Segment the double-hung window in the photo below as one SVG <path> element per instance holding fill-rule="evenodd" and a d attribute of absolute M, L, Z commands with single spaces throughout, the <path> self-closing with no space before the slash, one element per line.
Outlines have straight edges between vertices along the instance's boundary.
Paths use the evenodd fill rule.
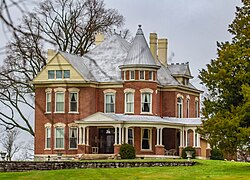
<path fill-rule="evenodd" d="M 133 113 L 134 111 L 134 93 L 130 92 L 128 93 L 126 93 L 125 96 L 126 103 L 125 106 L 125 112 L 128 113 Z"/>
<path fill-rule="evenodd" d="M 141 80 L 145 80 L 145 71 L 139 71 L 139 79 Z"/>
<path fill-rule="evenodd" d="M 70 77 L 70 70 L 64 70 L 63 77 L 65 79 L 69 79 Z"/>
<path fill-rule="evenodd" d="M 153 80 L 153 71 L 149 71 L 148 74 L 149 72 L 149 80 Z"/>
<path fill-rule="evenodd" d="M 45 137 L 46 135 L 45 139 L 46 137 L 45 142 L 45 149 L 50 149 L 51 147 L 51 127 L 46 127 L 45 130 Z"/>
<path fill-rule="evenodd" d="M 78 112 L 78 93 L 76 92 L 70 92 L 70 112 Z"/>
<path fill-rule="evenodd" d="M 150 150 L 151 148 L 151 129 L 143 128 L 142 131 L 141 148 L 143 150 Z"/>
<path fill-rule="evenodd" d="M 145 113 L 149 113 L 152 112 L 152 105 L 151 107 L 152 103 L 151 105 L 152 98 L 152 94 L 150 93 L 145 93 L 147 92 L 143 93 L 142 92 L 141 99 L 141 112 Z"/>
<path fill-rule="evenodd" d="M 49 113 L 51 112 L 51 92 L 47 92 L 46 95 L 46 112 Z"/>
<path fill-rule="evenodd" d="M 77 128 L 76 127 L 72 127 L 68 130 L 70 130 L 69 134 L 70 136 L 69 135 L 70 142 L 68 143 L 70 143 L 69 147 L 70 149 L 74 149 L 77 148 Z"/>
<path fill-rule="evenodd" d="M 135 80 L 135 71 L 130 71 L 130 80 Z"/>
<path fill-rule="evenodd" d="M 62 127 L 56 127 L 55 130 L 55 148 L 58 149 L 63 149 L 64 147 L 64 128 Z"/>
<path fill-rule="evenodd" d="M 114 93 L 106 93 L 105 96 L 105 112 L 108 113 L 114 113 L 115 111 L 115 97 Z"/>
<path fill-rule="evenodd" d="M 55 101 L 56 105 L 56 112 L 64 112 L 64 92 L 56 92 L 56 103 Z"/>
<path fill-rule="evenodd" d="M 191 100 L 187 99 L 187 118 L 189 118 L 190 108 L 190 101 Z"/>
<path fill-rule="evenodd" d="M 128 144 L 134 145 L 134 141 L 133 137 L 134 137 L 133 133 L 133 129 L 131 128 L 129 128 L 128 131 Z"/>
<path fill-rule="evenodd" d="M 177 116 L 178 118 L 182 118 L 183 116 L 183 101 L 182 97 L 178 97 L 177 100 Z"/>
<path fill-rule="evenodd" d="M 195 103 L 195 117 L 198 118 L 199 116 L 199 103 L 198 102 L 200 101 L 196 100 Z"/>

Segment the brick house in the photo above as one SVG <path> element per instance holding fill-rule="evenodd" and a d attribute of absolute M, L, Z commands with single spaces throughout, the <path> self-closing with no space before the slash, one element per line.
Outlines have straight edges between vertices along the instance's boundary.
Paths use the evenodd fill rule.
<path fill-rule="evenodd" d="M 198 157 L 207 157 L 208 151 L 207 144 L 196 131 L 197 127 L 201 125 L 199 114 L 200 95 L 201 91 L 195 88 L 189 81 L 192 77 L 190 72 L 188 63 L 167 64 L 167 39 L 157 39 L 157 33 L 150 33 L 150 48 L 149 48 L 140 25 L 132 45 L 116 34 L 105 40 L 102 34 L 96 35 L 96 47 L 81 57 L 63 52 L 48 51 L 48 63 L 33 81 L 35 88 L 35 158 L 38 159 L 56 156 L 59 152 L 65 157 L 72 157 L 79 155 L 96 153 L 101 154 L 117 154 L 122 143 L 129 143 L 135 147 L 137 156 L 157 156 L 161 155 L 178 156 L 184 146 L 194 146 Z"/>

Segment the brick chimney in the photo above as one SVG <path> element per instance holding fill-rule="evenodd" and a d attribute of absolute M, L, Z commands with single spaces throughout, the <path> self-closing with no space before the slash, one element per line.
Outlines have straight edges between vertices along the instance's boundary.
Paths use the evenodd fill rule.
<path fill-rule="evenodd" d="M 168 40 L 166 39 L 158 39 L 158 58 L 162 64 L 167 65 L 167 52 Z"/>
<path fill-rule="evenodd" d="M 53 58 L 57 53 L 57 52 L 51 49 L 48 49 L 47 56 L 47 62 L 49 62 L 52 58 L 53 60 Z"/>
<path fill-rule="evenodd" d="M 156 60 L 157 58 L 157 34 L 155 33 L 150 33 L 150 50 L 152 54 L 154 59 Z"/>
<path fill-rule="evenodd" d="M 98 33 L 96 34 L 95 35 L 95 45 L 97 46 L 104 41 L 104 34 L 102 33 Z"/>

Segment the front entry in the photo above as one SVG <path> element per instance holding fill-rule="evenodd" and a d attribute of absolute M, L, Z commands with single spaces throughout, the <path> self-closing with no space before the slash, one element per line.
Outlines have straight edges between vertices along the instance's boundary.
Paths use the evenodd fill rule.
<path fill-rule="evenodd" d="M 99 143 L 100 141 L 99 148 L 99 153 L 102 154 L 113 154 L 114 152 L 114 148 L 113 144 L 114 146 L 115 135 L 114 128 L 100 128 L 99 131 Z"/>

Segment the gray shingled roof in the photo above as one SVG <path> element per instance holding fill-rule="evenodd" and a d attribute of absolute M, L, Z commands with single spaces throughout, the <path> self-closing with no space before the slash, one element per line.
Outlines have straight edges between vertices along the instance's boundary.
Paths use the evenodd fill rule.
<path fill-rule="evenodd" d="M 124 62 L 124 65 L 153 65 L 155 66 L 156 64 L 154 59 L 149 48 L 143 33 L 141 26 L 139 25 L 137 32 L 131 47 L 126 58 Z"/>
<path fill-rule="evenodd" d="M 192 77 L 191 76 L 190 70 L 189 68 L 189 64 L 187 63 L 177 63 L 175 64 L 169 64 L 168 67 L 172 75 L 184 75 Z"/>
<path fill-rule="evenodd" d="M 101 82 L 121 82 L 121 70 L 118 66 L 134 65 L 138 64 L 145 65 L 149 65 L 155 67 L 161 67 L 158 70 L 157 77 L 159 84 L 163 85 L 172 86 L 184 86 L 177 81 L 174 76 L 177 75 L 185 75 L 191 77 L 189 66 L 188 64 L 171 64 L 166 66 L 162 64 L 158 61 L 156 63 L 153 58 L 144 36 L 141 27 L 139 27 L 136 36 L 132 45 L 122 38 L 117 34 L 115 34 L 87 53 L 82 57 L 75 55 L 69 54 L 64 52 L 60 52 L 79 73 L 83 76 L 86 81 Z M 191 83 L 187 86 L 194 89 L 196 89 Z"/>

